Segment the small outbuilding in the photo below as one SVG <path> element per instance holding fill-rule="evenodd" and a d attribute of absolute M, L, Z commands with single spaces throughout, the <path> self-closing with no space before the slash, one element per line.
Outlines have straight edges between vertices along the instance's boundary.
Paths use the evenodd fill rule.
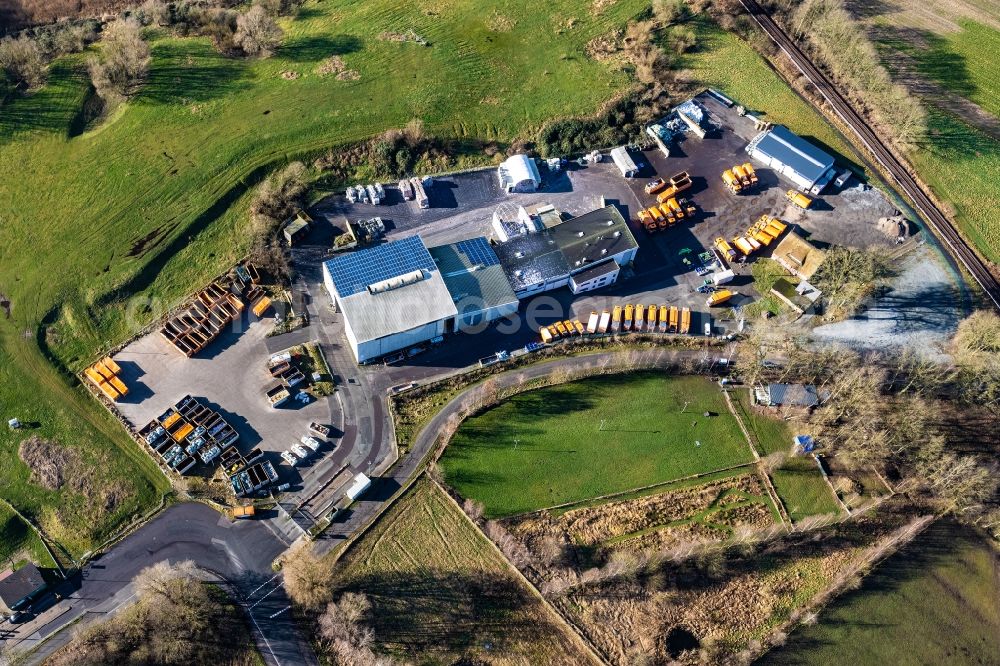
<path fill-rule="evenodd" d="M 523 154 L 516 154 L 504 161 L 498 168 L 498 175 L 501 187 L 508 193 L 527 193 L 536 191 L 541 183 L 541 177 L 535 160 Z"/>
<path fill-rule="evenodd" d="M 38 568 L 31 562 L 15 570 L 10 569 L 0 574 L 0 604 L 10 611 L 20 610 L 29 604 L 31 600 L 46 588 L 46 584 Z"/>
<path fill-rule="evenodd" d="M 624 177 L 631 178 L 638 176 L 639 169 L 635 162 L 624 146 L 620 146 L 612 150 L 610 154 L 613 162 L 621 172 Z"/>
<path fill-rule="evenodd" d="M 308 233 L 311 227 L 312 219 L 303 211 L 298 211 L 296 215 L 286 224 L 283 230 L 284 237 L 289 246 L 294 245 L 303 239 Z"/>

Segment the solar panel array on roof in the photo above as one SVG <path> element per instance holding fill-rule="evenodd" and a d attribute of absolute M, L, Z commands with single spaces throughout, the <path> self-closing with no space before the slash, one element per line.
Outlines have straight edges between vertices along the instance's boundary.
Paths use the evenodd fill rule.
<path fill-rule="evenodd" d="M 431 272 L 436 270 L 435 263 L 418 235 L 370 248 L 349 253 L 326 262 L 330 275 L 339 295 L 343 298 L 366 290 L 369 285 L 403 275 L 410 272 L 420 270 Z"/>
<path fill-rule="evenodd" d="M 499 260 L 496 254 L 486 238 L 482 237 L 460 241 L 454 244 L 454 245 L 460 253 L 464 254 L 470 266 L 481 266 L 486 267 L 499 264 Z"/>

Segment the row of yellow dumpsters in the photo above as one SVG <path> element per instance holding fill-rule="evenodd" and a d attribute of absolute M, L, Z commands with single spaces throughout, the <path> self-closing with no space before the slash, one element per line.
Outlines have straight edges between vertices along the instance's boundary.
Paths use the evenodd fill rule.
<path fill-rule="evenodd" d="M 777 218 L 764 214 L 743 234 L 734 238 L 730 242 L 721 237 L 715 239 L 714 244 L 717 250 L 729 261 L 748 257 L 762 248 L 768 246 L 786 230 L 787 225 Z"/>
<path fill-rule="evenodd" d="M 743 163 L 745 164 L 735 166 L 722 172 L 722 179 L 727 188 L 734 194 L 739 194 L 748 191 L 758 184 L 758 178 L 751 163 Z"/>
<path fill-rule="evenodd" d="M 660 177 L 644 186 L 647 195 L 656 195 L 656 204 L 640 211 L 637 216 L 638 221 L 648 233 L 666 229 L 685 219 L 689 219 L 696 214 L 697 209 L 690 201 L 677 195 L 691 187 L 692 181 L 688 172 L 682 172 L 675 175 L 666 181 Z"/>
<path fill-rule="evenodd" d="M 116 401 L 128 394 L 129 389 L 119 376 L 121 368 L 114 360 L 108 357 L 87 368 L 84 374 L 98 389 L 106 397 L 112 401 Z"/>
<path fill-rule="evenodd" d="M 664 305 L 636 305 L 628 304 L 624 306 L 614 306 L 612 310 L 591 311 L 586 327 L 580 320 L 565 320 L 540 329 L 541 338 L 544 343 L 574 336 L 628 332 L 673 333 L 687 334 L 690 330 L 691 318 L 690 308 Z"/>

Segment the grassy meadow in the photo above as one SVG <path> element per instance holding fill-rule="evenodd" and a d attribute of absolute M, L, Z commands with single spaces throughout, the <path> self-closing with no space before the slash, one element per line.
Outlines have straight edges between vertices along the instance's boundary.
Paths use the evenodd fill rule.
<path fill-rule="evenodd" d="M 587 379 L 521 394 L 463 423 L 441 459 L 447 482 L 463 496 L 482 501 L 489 516 L 505 516 L 643 487 L 751 462 L 752 452 L 727 408 L 718 386 L 703 377 L 673 377 L 658 373 L 637 373 Z"/>
<path fill-rule="evenodd" d="M 55 566 L 35 531 L 10 509 L 7 504 L 0 502 L 0 570 L 30 560 L 42 568 Z"/>
<path fill-rule="evenodd" d="M 770 477 L 793 522 L 812 515 L 822 515 L 841 512 L 832 491 L 824 479 L 812 457 L 790 457 L 770 473 Z M 788 422 L 756 412 L 750 405 L 751 398 L 748 391 L 738 391 L 731 394 L 745 424 L 755 439 L 762 456 L 780 452 L 790 453 L 794 433 Z"/>
<path fill-rule="evenodd" d="M 996 186 L 1000 173 L 1000 72 L 996 65 L 1000 52 L 1000 9 L 995 5 L 971 6 L 967 3 L 955 3 L 950 21 L 926 21 L 928 13 L 903 2 L 900 12 L 874 16 L 868 22 L 883 61 L 895 77 L 919 92 L 928 111 L 928 135 L 909 156 L 917 171 L 940 199 L 953 209 L 956 219 L 965 234 L 989 260 L 1000 264 L 1000 226 L 995 212 L 1000 208 L 1000 194 Z M 978 106 L 978 112 L 962 104 L 964 99 Z"/>
<path fill-rule="evenodd" d="M 47 85 L 30 95 L 7 100 L 0 110 L 0 292 L 12 302 L 10 318 L 0 315 L 0 400 L 5 414 L 38 424 L 32 433 L 81 450 L 85 459 L 101 462 L 102 474 L 132 485 L 129 503 L 97 521 L 76 511 L 78 500 L 63 492 L 45 492 L 28 482 L 28 472 L 15 455 L 24 433 L 0 431 L 0 494 L 37 520 L 73 553 L 82 553 L 136 511 L 150 507 L 168 484 L 149 459 L 69 376 L 227 266 L 247 247 L 240 233 L 252 186 L 276 166 L 422 119 L 429 133 L 461 139 L 507 142 L 528 135 L 553 116 L 588 113 L 629 84 L 628 75 L 586 58 L 583 48 L 590 39 L 622 25 L 646 6 L 639 0 L 620 1 L 597 14 L 571 0 L 557 0 L 542 11 L 529 1 L 372 1 L 308 1 L 297 18 L 284 20 L 284 47 L 270 60 L 227 59 L 215 52 L 207 38 L 182 38 L 151 30 L 152 67 L 142 92 L 94 128 L 82 125 L 79 112 L 88 94 L 85 54 L 62 58 L 52 65 Z M 348 81 L 317 74 L 318 65 L 336 55 L 359 77 Z M 412 29 L 431 43 L 427 46 L 383 38 Z"/>
<path fill-rule="evenodd" d="M 437 486 L 421 480 L 339 561 L 337 584 L 342 589 L 366 594 L 372 602 L 376 647 L 396 657 L 415 663 L 478 663 L 513 664 L 541 663 L 554 664 L 586 664 L 592 661 L 557 618 L 522 582 L 498 552 Z"/>
<path fill-rule="evenodd" d="M 988 542 L 953 524 L 941 523 L 933 526 L 900 552 L 875 569 L 864 581 L 860 589 L 846 594 L 821 613 L 816 624 L 799 628 L 791 634 L 786 645 L 768 654 L 758 664 L 801 665 L 847 663 L 863 666 L 891 663 L 900 664 L 995 664 L 1000 653 L 1000 556 Z"/>

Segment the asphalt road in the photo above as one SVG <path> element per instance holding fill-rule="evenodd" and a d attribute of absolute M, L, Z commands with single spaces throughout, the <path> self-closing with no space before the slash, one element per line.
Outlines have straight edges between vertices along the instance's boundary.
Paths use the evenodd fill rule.
<path fill-rule="evenodd" d="M 79 575 L 57 589 L 66 598 L 43 613 L 35 620 L 20 627 L 15 635 L 8 638 L 8 645 L 21 652 L 38 646 L 28 663 L 38 663 L 72 639 L 73 630 L 56 633 L 77 621 L 83 623 L 105 619 L 132 600 L 134 593 L 131 582 L 142 569 L 163 560 L 174 562 L 191 559 L 201 568 L 225 580 L 229 589 L 245 609 L 266 662 L 270 665 L 318 663 L 311 648 L 300 636 L 287 608 L 289 604 L 279 577 L 271 570 L 271 562 L 287 547 L 261 524 L 251 521 L 232 523 L 210 507 L 197 503 L 186 503 L 171 507 L 97 559 L 90 562 Z"/>

